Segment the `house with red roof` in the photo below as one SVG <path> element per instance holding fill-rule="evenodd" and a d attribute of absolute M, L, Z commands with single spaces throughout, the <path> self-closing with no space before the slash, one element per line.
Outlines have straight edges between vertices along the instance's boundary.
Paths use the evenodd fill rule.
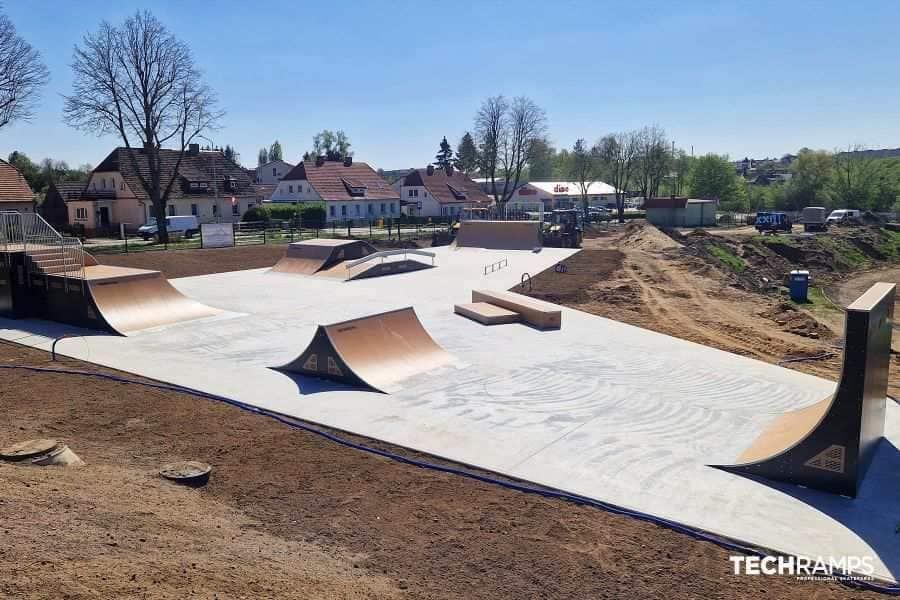
<path fill-rule="evenodd" d="M 297 165 L 280 181 L 271 196 L 271 203 L 325 203 L 327 221 L 362 220 L 400 217 L 400 194 L 368 164 L 354 161 L 351 156 L 337 162 L 319 157 L 314 160 L 303 161 Z"/>
<path fill-rule="evenodd" d="M 35 212 L 34 194 L 22 173 L 15 167 L 6 161 L 0 160 L 0 211 Z"/>
<path fill-rule="evenodd" d="M 411 216 L 436 217 L 455 217 L 463 213 L 466 208 L 487 208 L 491 206 L 492 200 L 475 181 L 462 172 L 449 167 L 445 169 L 437 169 L 430 165 L 426 168 L 414 170 L 402 178 L 400 185 L 400 194 L 405 206 L 404 211 Z"/>

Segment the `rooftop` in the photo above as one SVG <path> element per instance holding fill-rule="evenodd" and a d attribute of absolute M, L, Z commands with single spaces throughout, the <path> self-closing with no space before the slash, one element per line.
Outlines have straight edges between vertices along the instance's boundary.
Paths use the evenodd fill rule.
<path fill-rule="evenodd" d="M 6 161 L 0 160 L 0 202 L 29 202 L 33 201 L 34 197 L 33 193 L 25 178 L 20 171 Z"/>

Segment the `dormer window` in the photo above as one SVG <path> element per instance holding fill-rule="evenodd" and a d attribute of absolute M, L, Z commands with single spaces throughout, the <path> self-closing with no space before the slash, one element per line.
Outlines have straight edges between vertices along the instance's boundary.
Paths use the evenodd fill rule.
<path fill-rule="evenodd" d="M 465 200 L 467 197 L 465 190 L 458 189 L 448 184 L 448 187 L 452 193 L 455 199 L 460 200 Z"/>
<path fill-rule="evenodd" d="M 367 192 L 367 186 L 362 182 L 357 180 L 346 178 L 341 178 L 350 196 L 357 196 L 364 197 Z"/>
<path fill-rule="evenodd" d="M 204 192 L 208 191 L 208 182 L 202 181 L 190 181 L 190 190 L 193 192 Z"/>

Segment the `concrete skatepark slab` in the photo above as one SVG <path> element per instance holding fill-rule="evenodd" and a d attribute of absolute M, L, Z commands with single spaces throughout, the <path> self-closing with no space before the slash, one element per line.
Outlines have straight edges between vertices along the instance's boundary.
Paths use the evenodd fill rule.
<path fill-rule="evenodd" d="M 472 289 L 505 290 L 518 282 L 522 271 L 539 272 L 573 253 L 569 250 L 545 248 L 542 252 L 437 248 L 439 268 L 382 278 L 345 282 L 276 274 L 258 270 L 173 280 L 174 287 L 194 300 L 244 315 L 183 323 L 124 338 L 100 336 L 62 340 L 57 347 L 61 353 L 156 379 L 211 392 L 271 410 L 660 516 L 763 547 L 805 556 L 873 556 L 879 577 L 893 580 L 900 571 L 900 552 L 894 532 L 900 511 L 900 459 L 900 406 L 888 402 L 885 433 L 856 499 L 742 477 L 705 466 L 731 463 L 779 414 L 813 404 L 835 391 L 832 382 L 565 308 L 561 330 L 540 331 L 514 324 L 487 327 L 452 313 L 453 304 L 470 302 Z M 312 378 L 292 378 L 268 368 L 294 359 L 322 323 L 331 323 L 413 305 L 428 334 L 460 362 L 404 380 L 402 389 L 390 395 L 358 390 Z M 44 322 L 4 320 L 0 325 L 0 336 L 48 349 L 51 338 L 73 328 Z M 510 267 L 484 276 L 482 266 L 508 257 Z"/>

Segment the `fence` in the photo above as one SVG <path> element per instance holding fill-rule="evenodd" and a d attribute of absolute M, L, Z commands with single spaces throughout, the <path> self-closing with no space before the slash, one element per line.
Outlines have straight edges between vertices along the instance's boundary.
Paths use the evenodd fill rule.
<path fill-rule="evenodd" d="M 405 240 L 432 239 L 441 234 L 445 235 L 454 221 L 452 217 L 404 217 L 395 219 L 353 219 L 328 223 L 318 227 L 304 227 L 295 221 L 240 222 L 232 224 L 235 246 L 244 246 L 274 244 L 284 244 L 314 238 L 345 238 L 360 239 L 375 242 L 401 242 Z M 146 240 L 135 234 L 127 234 L 124 239 L 91 244 L 87 247 L 93 254 L 114 254 L 169 250 L 202 249 L 203 243 L 200 235 L 184 236 L 170 235 L 169 242 L 158 242 L 152 239 Z"/>

